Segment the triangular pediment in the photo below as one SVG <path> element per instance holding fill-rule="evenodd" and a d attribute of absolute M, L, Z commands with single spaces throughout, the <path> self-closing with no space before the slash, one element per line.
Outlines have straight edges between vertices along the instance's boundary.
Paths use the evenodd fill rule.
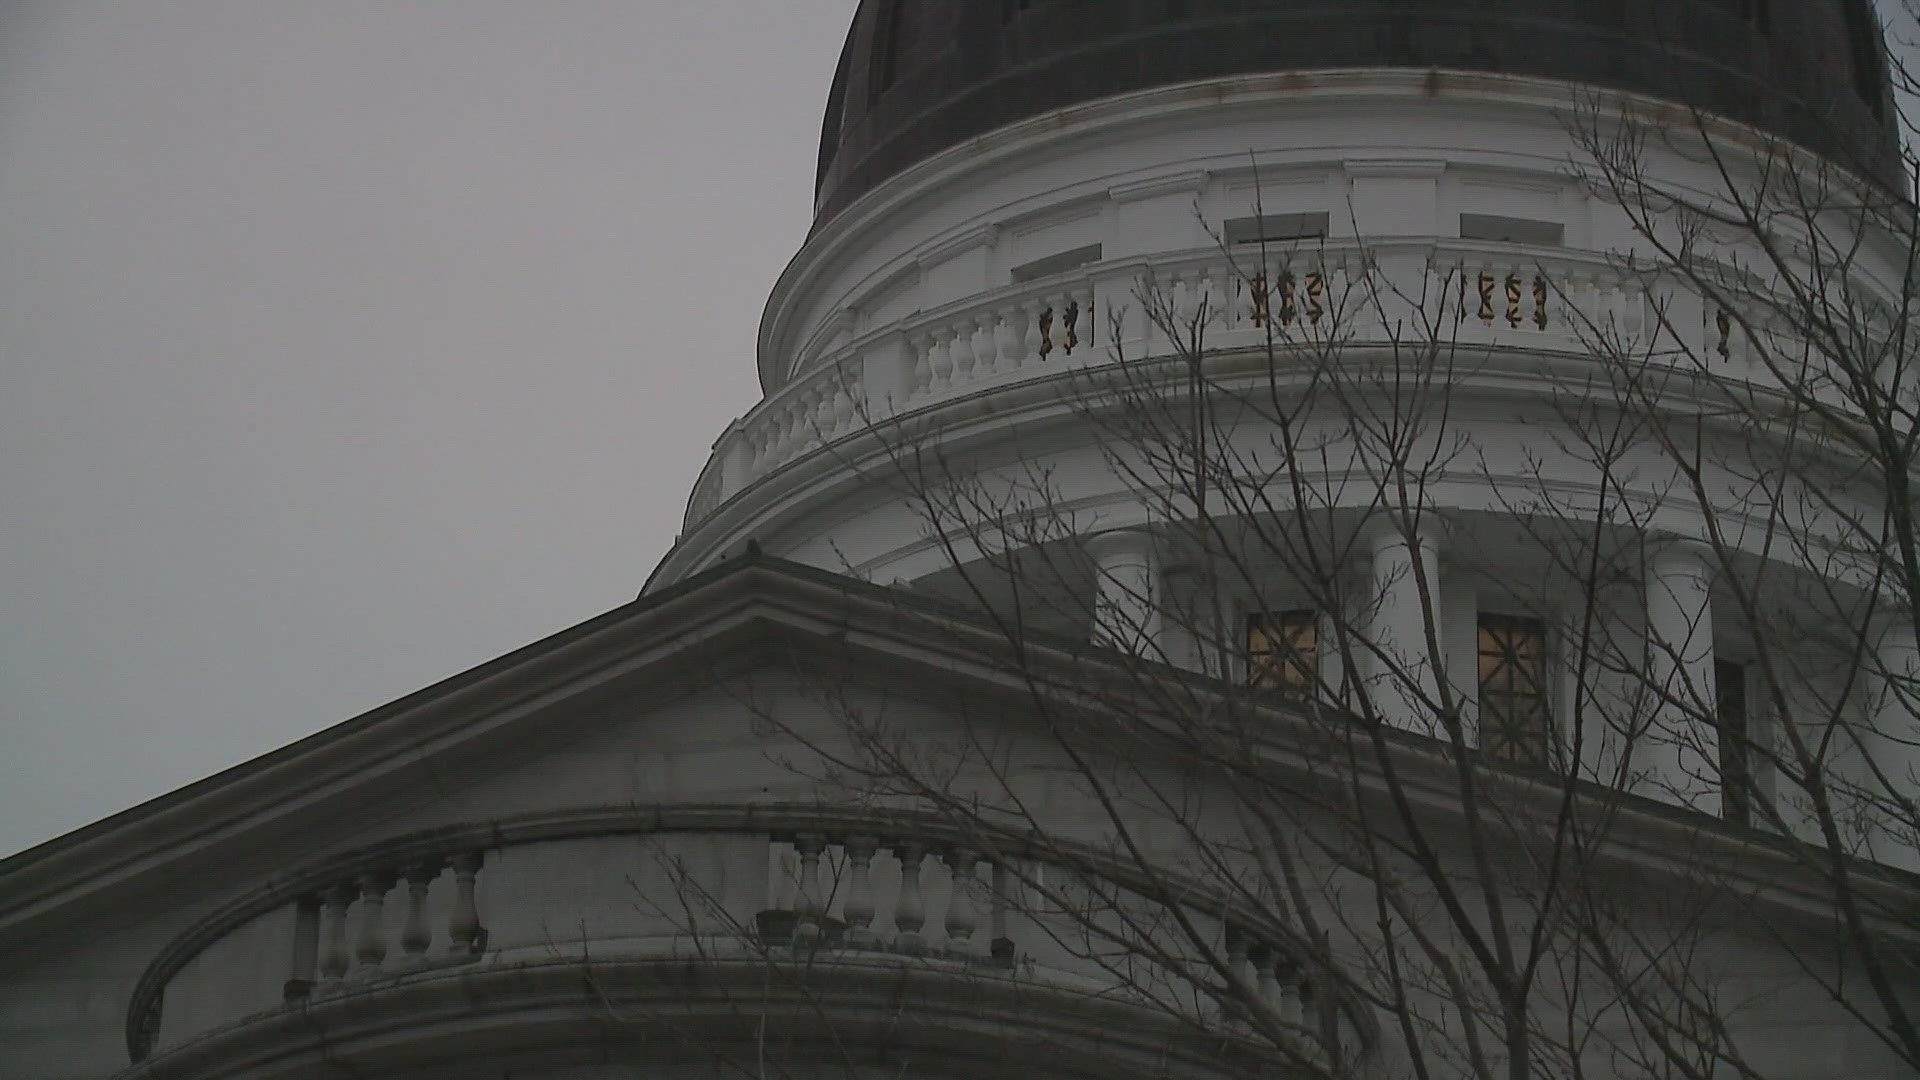
<path fill-rule="evenodd" d="M 137 892 L 195 882 L 194 893 L 218 892 L 258 869 L 271 875 L 293 851 L 305 861 L 386 834 L 499 820 L 555 808 L 772 799 L 796 794 L 801 779 L 771 762 L 764 746 L 769 711 L 791 715 L 810 706 L 790 675 L 815 655 L 833 655 L 845 671 L 896 694 L 917 685 L 932 704 L 970 676 L 948 661 L 953 639 L 935 629 L 945 614 L 898 593 L 753 553 L 226 771 L 0 862 L 0 944 L 52 918 L 68 926 Z"/>

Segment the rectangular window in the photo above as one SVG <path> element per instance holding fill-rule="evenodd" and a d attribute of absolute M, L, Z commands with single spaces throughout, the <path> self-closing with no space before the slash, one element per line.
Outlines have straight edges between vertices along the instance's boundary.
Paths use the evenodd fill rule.
<path fill-rule="evenodd" d="M 1465 239 L 1544 246 L 1563 246 L 1565 227 L 1562 223 L 1487 214 L 1461 213 L 1460 218 L 1460 236 Z"/>
<path fill-rule="evenodd" d="M 1103 258 L 1103 244 L 1096 243 L 1035 260 L 1014 268 L 1011 272 L 1012 283 L 1019 284 L 1060 273 L 1099 261 Z"/>
<path fill-rule="evenodd" d="M 1310 694 L 1317 685 L 1316 659 L 1317 653 L 1317 620 L 1313 610 L 1294 610 L 1281 612 L 1249 615 L 1247 643 L 1249 684 L 1258 687 Z"/>
<path fill-rule="evenodd" d="M 1548 765 L 1552 731 L 1545 625 L 1538 619 L 1483 613 L 1478 618 L 1478 651 L 1480 742 L 1485 753 L 1497 760 L 1534 765 Z"/>
<path fill-rule="evenodd" d="M 1715 659 L 1715 680 L 1719 765 L 1722 787 L 1722 816 L 1728 821 L 1743 825 L 1751 824 L 1754 773 L 1750 741 L 1751 728 L 1747 699 L 1745 666 L 1728 660 Z"/>
<path fill-rule="evenodd" d="M 1229 245 L 1268 242 L 1283 242 L 1324 238 L 1328 233 L 1330 217 L 1327 212 L 1304 212 L 1229 219 L 1223 223 L 1223 239 Z"/>

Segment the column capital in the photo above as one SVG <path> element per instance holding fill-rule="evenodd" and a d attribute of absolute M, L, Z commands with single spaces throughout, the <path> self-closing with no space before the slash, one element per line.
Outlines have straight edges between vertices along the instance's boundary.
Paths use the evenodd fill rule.
<path fill-rule="evenodd" d="M 1364 523 L 1357 537 L 1367 550 L 1376 554 L 1391 547 L 1412 547 L 1400 523 L 1383 513 Z M 1414 538 L 1419 547 L 1436 554 L 1441 550 L 1442 521 L 1437 515 L 1423 514 Z"/>
<path fill-rule="evenodd" d="M 1086 537 L 1083 541 L 1084 549 L 1090 557 L 1102 564 L 1137 560 L 1152 562 L 1155 555 L 1155 536 L 1148 528 L 1136 526 L 1109 530 Z"/>
<path fill-rule="evenodd" d="M 1699 538 L 1677 534 L 1657 534 L 1647 538 L 1645 545 L 1649 567 L 1688 566 L 1703 569 L 1711 575 L 1717 575 L 1716 551 L 1710 542 Z"/>

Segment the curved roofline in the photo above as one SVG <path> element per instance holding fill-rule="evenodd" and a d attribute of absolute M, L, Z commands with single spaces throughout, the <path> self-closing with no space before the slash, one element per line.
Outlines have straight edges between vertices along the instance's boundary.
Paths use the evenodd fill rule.
<path fill-rule="evenodd" d="M 1732 144 L 1804 156 L 1810 166 L 1818 160 L 1816 153 L 1752 125 L 1657 96 L 1559 80 L 1469 70 L 1366 68 L 1228 76 L 1129 92 L 1009 123 L 947 148 L 916 163 L 872 189 L 838 213 L 817 221 L 812 233 L 779 274 L 764 307 L 757 337 L 757 369 L 763 393 L 771 394 L 785 384 L 791 359 L 780 347 L 785 324 L 814 267 L 841 254 L 858 235 L 934 186 L 977 171 L 1002 167 L 1007 157 L 1069 136 L 1204 109 L 1259 106 L 1273 101 L 1403 95 L 1520 105 L 1563 114 L 1584 95 L 1620 113 L 1688 118 L 1710 137 Z"/>
<path fill-rule="evenodd" d="M 1395 7 L 1330 0 L 1255 3 L 1190 0 L 1175 10 L 1156 5 L 1100 6 L 1108 0 L 1036 0 L 1016 8 L 970 0 L 864 0 L 849 29 L 823 125 L 816 190 L 816 222 L 821 224 L 914 163 L 1009 123 L 1112 95 L 1212 78 L 1322 69 L 1405 68 L 1487 72 L 1599 86 L 1693 105 L 1789 139 L 1889 184 L 1900 182 L 1899 147 L 1883 32 L 1868 0 L 1803 0 L 1747 10 L 1715 0 L 1682 0 L 1618 9 L 1563 0 L 1514 0 L 1468 10 L 1439 1 Z"/>

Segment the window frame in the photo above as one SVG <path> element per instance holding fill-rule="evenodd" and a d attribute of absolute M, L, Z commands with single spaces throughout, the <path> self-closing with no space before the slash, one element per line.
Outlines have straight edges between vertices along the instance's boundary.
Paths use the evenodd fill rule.
<path fill-rule="evenodd" d="M 1249 687 L 1292 694 L 1307 695 L 1317 693 L 1319 686 L 1319 618 L 1317 610 L 1309 607 L 1248 610 L 1243 621 L 1245 632 L 1243 656 L 1246 667 L 1246 682 Z M 1298 640 L 1304 632 L 1304 645 Z"/>
<path fill-rule="evenodd" d="M 1554 653 L 1549 621 L 1540 617 L 1482 610 L 1475 613 L 1475 676 L 1479 747 L 1485 757 L 1509 764 L 1544 768 L 1554 766 L 1560 755 L 1556 717 Z M 1514 630 L 1526 630 L 1533 641 L 1533 656 L 1518 652 Z M 1514 685 L 1527 671 L 1524 663 L 1534 668 L 1527 680 L 1533 684 L 1531 696 L 1522 694 Z M 1530 721 L 1511 707 L 1512 700 L 1533 699 Z M 1488 649 L 1488 635 L 1508 633 L 1494 652 Z M 1506 677 L 1508 689 L 1490 689 L 1491 680 L 1500 674 Z M 1488 660 L 1501 660 L 1502 666 L 1490 674 Z"/>

